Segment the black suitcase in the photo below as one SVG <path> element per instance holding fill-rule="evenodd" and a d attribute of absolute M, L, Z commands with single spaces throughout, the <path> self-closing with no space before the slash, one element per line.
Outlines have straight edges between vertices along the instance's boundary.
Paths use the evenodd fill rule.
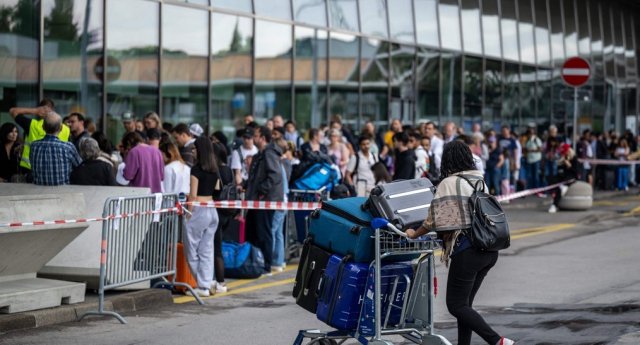
<path fill-rule="evenodd" d="M 304 244 L 299 266 L 297 271 L 292 294 L 295 299 L 297 304 L 303 308 L 314 314 L 317 312 L 319 292 L 319 286 L 320 280 L 328 264 L 331 254 L 314 245 L 312 239 L 307 239 Z"/>
<path fill-rule="evenodd" d="M 372 190 L 368 200 L 361 206 L 363 210 L 368 210 L 373 216 L 383 218 L 389 221 L 400 229 L 418 228 L 427 217 L 429 208 L 434 196 L 436 189 L 430 181 L 426 178 L 398 181 L 378 186 Z"/>
<path fill-rule="evenodd" d="M 610 191 L 615 190 L 616 185 L 616 181 L 617 181 L 615 172 L 616 171 L 608 169 L 604 171 L 604 190 L 606 190 Z"/>

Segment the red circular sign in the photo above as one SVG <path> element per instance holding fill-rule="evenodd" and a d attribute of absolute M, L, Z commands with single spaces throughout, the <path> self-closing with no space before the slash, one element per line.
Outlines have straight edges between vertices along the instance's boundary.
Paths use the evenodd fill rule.
<path fill-rule="evenodd" d="M 562 68 L 561 74 L 566 84 L 573 87 L 579 87 L 585 84 L 589 79 L 591 70 L 589 64 L 584 58 L 575 57 L 566 61 Z"/>

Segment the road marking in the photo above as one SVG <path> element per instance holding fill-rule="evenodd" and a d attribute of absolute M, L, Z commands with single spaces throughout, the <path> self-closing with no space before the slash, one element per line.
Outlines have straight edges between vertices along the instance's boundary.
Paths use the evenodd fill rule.
<path fill-rule="evenodd" d="M 521 233 L 517 235 L 513 236 L 511 236 L 511 240 L 528 237 L 536 235 L 544 234 L 548 233 L 555 232 L 572 228 L 576 226 L 576 224 L 561 224 L 557 225 L 551 226 L 540 228 L 540 230 L 536 230 L 526 233 Z M 524 229 L 527 230 L 532 230 L 530 229 Z"/>
<path fill-rule="evenodd" d="M 626 213 L 623 213 L 622 216 L 632 216 L 640 213 L 640 206 L 637 207 Z"/>
<path fill-rule="evenodd" d="M 290 279 L 262 284 L 233 290 L 226 293 L 220 293 L 213 296 L 207 297 L 201 297 L 202 300 L 215 298 L 228 296 L 267 288 L 277 286 L 289 284 L 295 282 L 295 277 Z M 181 297 L 174 298 L 174 303 L 179 304 L 195 301 L 195 298 L 188 296 L 183 296 Z"/>

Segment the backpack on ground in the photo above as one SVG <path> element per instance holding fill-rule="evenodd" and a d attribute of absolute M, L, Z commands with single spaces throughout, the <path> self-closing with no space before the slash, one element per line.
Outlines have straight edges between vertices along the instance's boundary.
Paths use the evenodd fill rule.
<path fill-rule="evenodd" d="M 510 247 L 510 235 L 509 226 L 504 212 L 501 205 L 495 197 L 486 192 L 486 183 L 481 179 L 477 180 L 475 185 L 466 177 L 458 176 L 466 181 L 474 190 L 469 199 L 469 209 L 471 216 L 471 227 L 466 234 L 474 248 L 481 251 L 498 251 Z"/>
<path fill-rule="evenodd" d="M 222 242 L 222 250 L 225 266 L 224 276 L 228 278 L 249 279 L 257 278 L 262 275 L 265 263 L 263 254 L 259 248 L 253 246 L 248 242 L 241 244 L 230 242 Z"/>

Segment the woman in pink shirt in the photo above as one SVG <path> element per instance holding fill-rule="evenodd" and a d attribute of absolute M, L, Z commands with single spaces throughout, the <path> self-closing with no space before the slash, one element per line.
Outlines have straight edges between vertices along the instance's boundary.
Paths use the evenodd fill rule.
<path fill-rule="evenodd" d="M 144 143 L 143 137 L 134 132 L 126 134 L 122 140 L 125 167 L 123 171 L 123 177 L 130 182 L 128 186 L 135 187 L 146 187 L 150 188 L 152 193 L 162 193 L 162 182 L 164 178 L 164 160 L 161 152 L 157 149 Z"/>

